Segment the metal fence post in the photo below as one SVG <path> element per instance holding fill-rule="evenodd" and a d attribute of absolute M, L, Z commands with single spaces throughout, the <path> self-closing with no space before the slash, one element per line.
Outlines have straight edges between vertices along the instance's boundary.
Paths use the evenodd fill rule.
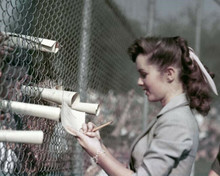
<path fill-rule="evenodd" d="M 90 40 L 90 36 L 91 30 L 90 32 L 91 27 L 91 23 L 92 13 L 91 15 L 92 7 L 92 1 L 90 0 L 85 0 L 84 2 L 83 13 L 82 22 L 82 26 L 81 41 L 80 46 L 79 71 L 79 87 L 80 99 L 85 102 L 87 97 L 86 96 L 86 92 L 88 84 L 88 64 L 89 58 Z"/>
<path fill-rule="evenodd" d="M 202 20 L 203 8 L 204 0 L 197 0 L 196 5 L 196 23 L 195 38 L 195 51 L 199 57 L 200 54 L 200 50 L 201 36 L 201 34 Z"/>
<path fill-rule="evenodd" d="M 86 92 L 88 85 L 88 60 L 89 62 L 90 37 L 91 22 L 92 14 L 91 15 L 92 8 L 92 1 L 90 0 L 84 0 L 84 3 L 82 15 L 82 28 L 80 45 L 79 62 L 79 85 L 80 101 L 85 102 L 87 98 Z M 83 168 L 84 164 L 83 152 L 81 147 L 77 142 L 76 147 L 76 153 L 79 155 L 78 160 L 78 164 L 74 172 L 75 173 L 80 173 L 80 175 L 83 175 L 84 167 Z"/>

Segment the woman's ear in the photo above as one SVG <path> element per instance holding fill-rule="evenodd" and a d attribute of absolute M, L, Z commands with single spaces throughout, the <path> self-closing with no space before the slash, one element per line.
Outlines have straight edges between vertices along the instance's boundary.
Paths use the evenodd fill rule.
<path fill-rule="evenodd" d="M 168 82 L 170 83 L 174 81 L 176 77 L 177 72 L 175 68 L 170 66 L 170 68 L 169 66 L 166 70 L 166 77 Z"/>

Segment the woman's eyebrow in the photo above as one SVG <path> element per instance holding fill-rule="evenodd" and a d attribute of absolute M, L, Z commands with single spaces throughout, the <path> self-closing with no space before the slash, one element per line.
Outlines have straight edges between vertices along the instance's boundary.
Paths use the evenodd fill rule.
<path fill-rule="evenodd" d="M 147 71 L 143 69 L 138 69 L 138 72 L 143 73 L 143 72 L 146 73 Z"/>

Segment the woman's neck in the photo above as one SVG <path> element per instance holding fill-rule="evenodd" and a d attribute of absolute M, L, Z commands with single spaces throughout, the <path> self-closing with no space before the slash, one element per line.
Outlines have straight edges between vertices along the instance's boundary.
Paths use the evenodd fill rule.
<path fill-rule="evenodd" d="M 168 91 L 167 92 L 167 93 L 164 98 L 165 99 L 163 99 L 160 101 L 162 106 L 164 107 L 165 105 L 171 101 L 171 99 L 183 93 L 184 93 L 184 89 L 183 89 L 182 85 L 179 84 L 175 86 L 170 87 L 172 86 L 170 86 Z"/>

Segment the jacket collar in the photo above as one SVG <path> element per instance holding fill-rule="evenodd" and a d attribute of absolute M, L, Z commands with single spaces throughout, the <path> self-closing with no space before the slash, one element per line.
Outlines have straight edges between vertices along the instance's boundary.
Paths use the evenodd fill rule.
<path fill-rule="evenodd" d="M 180 106 L 188 105 L 188 101 L 186 97 L 186 95 L 187 94 L 183 93 L 179 95 L 173 98 L 172 98 L 170 102 L 167 102 L 169 103 L 165 105 L 158 114 L 157 117 L 158 118 L 161 116 L 165 113 Z"/>

